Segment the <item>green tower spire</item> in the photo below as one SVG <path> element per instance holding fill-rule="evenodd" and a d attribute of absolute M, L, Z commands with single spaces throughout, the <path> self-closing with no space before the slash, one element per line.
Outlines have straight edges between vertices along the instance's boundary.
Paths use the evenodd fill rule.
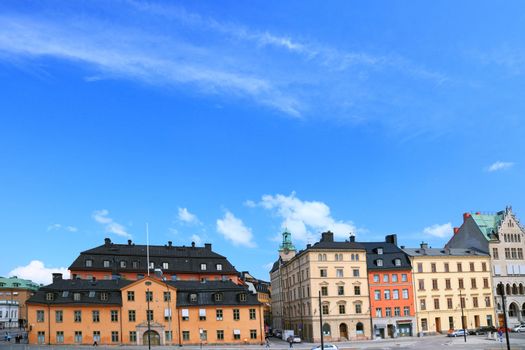
<path fill-rule="evenodd" d="M 289 233 L 286 227 L 284 231 L 282 234 L 282 239 L 283 237 L 282 243 L 279 248 L 279 251 L 295 251 L 296 249 L 291 240 L 291 233 Z"/>

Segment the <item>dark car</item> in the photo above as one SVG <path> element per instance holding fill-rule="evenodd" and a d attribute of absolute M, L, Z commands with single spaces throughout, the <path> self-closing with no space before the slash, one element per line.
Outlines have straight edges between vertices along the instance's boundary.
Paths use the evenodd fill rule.
<path fill-rule="evenodd" d="M 483 326 L 472 330 L 469 330 L 469 334 L 472 335 L 484 335 L 493 332 L 497 332 L 497 329 L 493 326 Z"/>

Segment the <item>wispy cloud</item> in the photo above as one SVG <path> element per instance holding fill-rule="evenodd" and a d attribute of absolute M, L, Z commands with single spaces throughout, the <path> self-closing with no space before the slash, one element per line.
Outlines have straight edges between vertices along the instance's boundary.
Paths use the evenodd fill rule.
<path fill-rule="evenodd" d="M 451 223 L 446 223 L 444 224 L 435 224 L 430 226 L 423 229 L 423 234 L 441 238 L 442 238 L 450 236 L 452 233 L 452 227 Z"/>
<path fill-rule="evenodd" d="M 513 162 L 509 162 L 497 161 L 487 167 L 487 171 L 489 172 L 493 172 L 503 170 L 508 169 L 514 166 L 514 164 Z"/>
<path fill-rule="evenodd" d="M 234 216 L 234 214 L 229 211 L 226 211 L 224 216 L 222 219 L 218 219 L 216 223 L 217 229 L 218 232 L 223 235 L 225 239 L 232 242 L 236 246 L 243 246 L 247 247 L 252 248 L 256 247 L 253 237 L 252 231 L 250 228 L 246 227 L 242 220 Z"/>
<path fill-rule="evenodd" d="M 200 224 L 200 222 L 196 215 L 189 212 L 187 208 L 180 208 L 179 206 L 178 211 L 178 220 L 181 222 L 188 224 L 196 225 Z"/>
<path fill-rule="evenodd" d="M 74 226 L 68 225 L 64 225 L 56 223 L 55 223 L 48 226 L 47 231 L 51 231 L 64 230 L 68 232 L 77 232 L 78 230 L 78 228 Z"/>
<path fill-rule="evenodd" d="M 100 210 L 95 210 L 92 215 L 93 219 L 104 226 L 106 232 L 115 234 L 123 237 L 130 238 L 132 237 L 127 231 L 125 226 L 116 222 L 107 215 L 109 215 L 109 211 L 105 209 Z"/>

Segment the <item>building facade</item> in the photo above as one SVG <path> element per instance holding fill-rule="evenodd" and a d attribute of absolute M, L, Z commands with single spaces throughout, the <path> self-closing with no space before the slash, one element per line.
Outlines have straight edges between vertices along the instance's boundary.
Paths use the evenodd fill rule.
<path fill-rule="evenodd" d="M 493 214 L 479 213 L 464 213 L 461 227 L 454 229 L 454 234 L 446 246 L 452 248 L 473 248 L 490 254 L 491 262 L 493 293 L 496 298 L 495 305 L 498 318 L 498 325 L 503 325 L 503 305 L 501 297 L 496 294 L 496 286 L 501 283 L 505 286 L 506 302 L 506 312 L 509 325 L 514 325 L 525 321 L 525 259 L 524 255 L 525 245 L 525 230 L 520 224 L 511 207 L 508 207 L 504 210 Z"/>
<path fill-rule="evenodd" d="M 262 344 L 264 337 L 262 304 L 257 301 L 257 297 L 245 288 L 230 281 L 169 281 L 147 276 L 139 280 L 63 280 L 60 274 L 55 274 L 52 285 L 43 287 L 27 301 L 28 306 L 30 330 L 29 337 L 29 344 L 64 344 L 91 345 L 95 342 L 99 345 L 174 345 L 219 344 Z"/>
<path fill-rule="evenodd" d="M 239 273 L 225 257 L 212 251 L 212 245 L 207 243 L 202 247 L 197 247 L 193 241 L 189 247 L 183 246 L 173 246 L 171 241 L 166 245 L 162 246 L 154 245 L 149 245 L 149 271 L 161 270 L 164 277 L 170 280 L 216 281 L 223 280 L 229 280 L 240 284 Z M 148 247 L 144 245 L 136 245 L 130 240 L 125 244 L 115 244 L 107 237 L 102 245 L 82 252 L 69 267 L 71 278 L 75 279 L 100 280 L 118 279 L 138 280 L 148 274 Z"/>
<path fill-rule="evenodd" d="M 279 329 L 291 329 L 303 339 L 313 342 L 319 342 L 321 337 L 321 328 L 325 341 L 371 339 L 370 312 L 366 263 L 366 251 L 363 245 L 353 241 L 335 242 L 332 232 L 324 232 L 320 241 L 312 245 L 307 245 L 306 249 L 295 253 L 295 249 L 289 249 L 289 233 L 285 232 L 279 258 L 271 272 L 272 286 L 272 308 L 274 314 L 274 325 L 283 326 Z M 280 310 L 279 321 L 275 315 Z M 273 281 L 279 281 L 276 288 Z M 320 319 L 321 312 L 323 321 L 321 326 Z"/>
<path fill-rule="evenodd" d="M 366 249 L 366 257 L 368 273 L 368 280 L 373 333 L 375 338 L 394 338 L 404 336 L 413 336 L 416 328 L 416 324 L 411 265 L 408 257 L 397 245 L 397 235 L 387 235 L 384 242 L 371 242 L 361 243 Z"/>
<path fill-rule="evenodd" d="M 426 243 L 422 243 L 420 248 L 408 248 L 403 250 L 410 257 L 413 274 L 413 283 L 417 322 L 417 327 L 416 331 L 420 334 L 434 334 L 445 333 L 450 330 L 463 328 L 474 329 L 481 326 L 491 326 L 495 324 L 495 315 L 493 305 L 493 293 L 490 266 L 490 259 L 488 255 L 480 251 L 472 249 L 455 249 L 447 248 L 435 249 L 429 248 Z"/>
<path fill-rule="evenodd" d="M 11 328 L 15 327 L 24 328 L 27 324 L 28 315 L 27 311 L 26 302 L 38 289 L 39 285 L 29 280 L 21 279 L 15 276 L 7 278 L 0 277 L 0 328 Z"/>

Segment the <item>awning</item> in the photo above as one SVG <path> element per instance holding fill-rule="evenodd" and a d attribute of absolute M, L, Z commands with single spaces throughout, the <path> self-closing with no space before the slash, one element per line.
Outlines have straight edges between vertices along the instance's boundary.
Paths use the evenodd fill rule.
<path fill-rule="evenodd" d="M 414 322 L 411 320 L 397 320 L 399 321 L 395 321 L 399 324 L 404 324 L 410 323 Z"/>

